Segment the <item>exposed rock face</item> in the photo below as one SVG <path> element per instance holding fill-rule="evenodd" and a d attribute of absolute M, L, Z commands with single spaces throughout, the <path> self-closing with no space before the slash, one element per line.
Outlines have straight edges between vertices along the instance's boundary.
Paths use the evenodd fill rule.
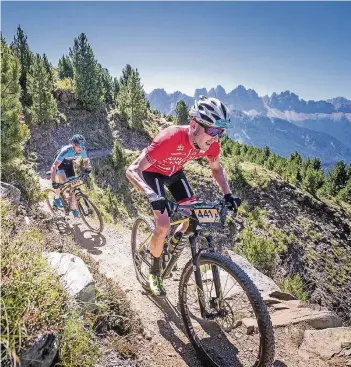
<path fill-rule="evenodd" d="M 0 182 L 0 197 L 6 198 L 8 200 L 17 208 L 20 202 L 21 194 L 20 190 L 14 186 L 10 184 L 4 182 Z"/>
<path fill-rule="evenodd" d="M 299 349 L 299 355 L 305 362 L 319 358 L 323 360 L 328 360 L 337 355 L 346 357 L 345 363 L 351 362 L 351 328 L 347 327 L 341 327 L 337 328 L 330 328 L 322 330 L 305 330 L 303 341 Z"/>
<path fill-rule="evenodd" d="M 271 319 L 273 327 L 282 327 L 299 324 L 303 323 L 308 325 L 310 328 L 321 329 L 331 328 L 336 327 L 340 327 L 342 323 L 341 319 L 336 315 L 329 311 L 316 311 L 309 308 L 290 308 L 286 309 L 280 310 L 271 314 Z M 257 329 L 257 320 L 253 318 L 246 318 L 241 321 L 246 326 L 248 335 L 253 332 Z"/>

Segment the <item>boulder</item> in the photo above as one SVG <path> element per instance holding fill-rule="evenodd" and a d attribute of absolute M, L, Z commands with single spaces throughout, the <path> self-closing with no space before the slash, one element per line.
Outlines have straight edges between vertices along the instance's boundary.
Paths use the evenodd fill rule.
<path fill-rule="evenodd" d="M 346 345 L 351 345 L 351 327 L 340 327 L 336 328 L 329 328 L 322 330 L 306 330 L 304 333 L 304 337 L 301 345 L 299 349 L 299 356 L 305 361 L 315 357 L 318 357 L 324 360 L 327 360 L 340 353 Z M 345 355 L 347 356 L 348 352 L 346 351 Z"/>
<path fill-rule="evenodd" d="M 279 310 L 295 308 L 299 308 L 303 306 L 303 302 L 299 300 L 290 300 L 288 301 L 283 301 L 280 303 L 272 304 L 272 307 L 276 310 L 278 311 Z"/>
<path fill-rule="evenodd" d="M 8 200 L 15 206 L 16 210 L 20 202 L 21 194 L 20 190 L 14 186 L 10 184 L 4 182 L 0 182 L 0 196 L 1 198 L 5 198 Z"/>
<path fill-rule="evenodd" d="M 295 324 L 303 323 L 307 324 L 311 327 L 317 329 L 323 329 L 336 327 L 340 327 L 342 323 L 341 319 L 336 315 L 329 311 L 316 311 L 309 308 L 292 308 L 277 311 L 271 314 L 271 319 L 273 327 L 282 327 Z M 255 330 L 257 330 L 257 323 L 256 319 L 252 318 L 244 318 L 242 321 L 247 328 L 247 332 L 251 333 Z"/>
<path fill-rule="evenodd" d="M 296 300 L 296 297 L 288 293 L 280 291 L 281 290 L 275 290 L 269 294 L 269 296 L 280 300 L 287 301 L 292 300 Z"/>
<path fill-rule="evenodd" d="M 88 268 L 82 259 L 78 257 L 68 253 L 51 252 L 44 255 L 53 269 L 61 276 L 70 294 L 82 303 L 90 310 L 94 310 L 96 306 L 95 301 L 96 297 L 95 284 L 94 280 Z"/>
<path fill-rule="evenodd" d="M 270 278 L 262 273 L 253 266 L 248 260 L 231 250 L 227 250 L 228 254 L 233 261 L 235 263 L 246 273 L 256 286 L 260 292 L 262 297 L 266 299 L 268 298 L 270 294 L 274 293 L 275 291 L 280 292 L 280 289 L 276 283 Z"/>

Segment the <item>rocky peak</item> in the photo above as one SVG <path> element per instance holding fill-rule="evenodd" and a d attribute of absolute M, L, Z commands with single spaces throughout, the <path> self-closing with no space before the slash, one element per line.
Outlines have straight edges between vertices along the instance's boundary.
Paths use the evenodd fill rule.
<path fill-rule="evenodd" d="M 206 88 L 198 88 L 200 89 L 196 89 L 194 95 L 194 99 L 198 99 L 201 95 L 207 95 L 208 93 Z"/>
<path fill-rule="evenodd" d="M 270 107 L 275 108 L 281 111 L 288 111 L 292 110 L 301 113 L 330 113 L 335 112 L 335 107 L 331 103 L 324 101 L 316 101 L 310 100 L 306 102 L 305 100 L 299 98 L 299 96 L 287 90 L 279 94 L 273 93 L 269 99 L 268 104 Z"/>
<path fill-rule="evenodd" d="M 227 96 L 227 95 L 224 88 L 221 85 L 217 85 L 216 90 L 215 88 L 216 98 L 217 98 L 221 100 L 225 100 Z"/>

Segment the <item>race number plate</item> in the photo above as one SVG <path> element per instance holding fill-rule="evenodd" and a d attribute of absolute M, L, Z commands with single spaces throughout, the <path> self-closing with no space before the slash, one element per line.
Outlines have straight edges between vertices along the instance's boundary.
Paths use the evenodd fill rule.
<path fill-rule="evenodd" d="M 76 187 L 83 184 L 83 181 L 79 179 L 77 180 L 72 181 L 71 185 L 72 187 Z"/>
<path fill-rule="evenodd" d="M 215 208 L 198 208 L 193 210 L 198 219 L 199 223 L 213 223 L 218 222 L 220 221 L 220 217 L 217 209 Z"/>

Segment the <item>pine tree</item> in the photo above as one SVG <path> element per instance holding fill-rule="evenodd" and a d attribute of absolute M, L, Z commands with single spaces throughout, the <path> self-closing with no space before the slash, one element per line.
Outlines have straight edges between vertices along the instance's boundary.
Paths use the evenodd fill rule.
<path fill-rule="evenodd" d="M 275 153 L 271 153 L 269 157 L 265 163 L 265 167 L 269 170 L 273 171 L 276 165 L 277 161 L 277 155 Z"/>
<path fill-rule="evenodd" d="M 324 176 L 323 171 L 319 170 L 314 170 L 312 165 L 309 165 L 304 174 L 304 176 L 302 180 L 302 187 L 313 195 L 316 195 L 317 190 L 323 185 L 324 181 Z"/>
<path fill-rule="evenodd" d="M 181 100 L 177 102 L 175 112 L 176 110 L 176 120 L 178 125 L 185 125 L 189 124 L 189 109 L 187 105 L 184 100 Z"/>
<path fill-rule="evenodd" d="M 120 85 L 126 85 L 131 74 L 134 72 L 136 77 L 140 83 L 140 78 L 139 73 L 137 68 L 135 69 L 132 68 L 130 64 L 127 64 L 123 70 L 122 71 L 122 75 L 119 82 Z"/>
<path fill-rule="evenodd" d="M 27 74 L 29 73 L 32 62 L 33 55 L 29 48 L 28 42 L 27 41 L 27 37 L 19 25 L 17 29 L 17 32 L 11 45 L 11 49 L 13 50 L 15 56 L 17 56 L 20 62 L 21 67 L 21 71 L 19 79 L 22 90 L 21 97 L 21 101 L 24 106 L 30 106 L 32 102 L 31 97 L 28 93 L 27 88 Z"/>
<path fill-rule="evenodd" d="M 20 96 L 21 94 L 21 87 L 19 83 L 20 73 L 20 63 L 18 59 L 7 45 L 1 34 L 1 160 L 2 164 L 8 164 L 11 160 L 22 156 L 23 152 L 22 145 L 29 137 L 29 130 L 25 124 L 20 123 L 18 115 L 20 114 L 21 110 Z"/>
<path fill-rule="evenodd" d="M 52 92 L 54 91 L 54 76 L 53 67 L 51 63 L 49 61 L 46 54 L 44 52 L 43 57 L 43 59 L 44 65 L 49 77 L 49 80 L 53 87 Z"/>
<path fill-rule="evenodd" d="M 117 101 L 117 97 L 120 87 L 118 80 L 118 78 L 114 77 L 113 82 L 113 97 L 114 101 Z"/>
<path fill-rule="evenodd" d="M 346 184 L 344 188 L 340 190 L 337 196 L 338 199 L 350 204 L 351 204 L 351 179 L 350 177 Z"/>
<path fill-rule="evenodd" d="M 297 152 L 291 154 L 289 159 L 287 160 L 287 164 L 284 170 L 283 171 L 283 178 L 294 185 L 298 185 L 299 182 L 301 182 L 301 171 L 300 173 L 302 166 L 302 159 L 299 153 Z"/>
<path fill-rule="evenodd" d="M 311 163 L 313 167 L 315 170 L 319 170 L 322 169 L 321 162 L 320 158 L 316 157 L 312 160 L 312 162 Z"/>
<path fill-rule="evenodd" d="M 109 73 L 108 69 L 104 68 L 99 64 L 98 64 L 100 72 L 101 81 L 103 88 L 103 95 L 104 95 L 103 99 L 107 106 L 112 106 L 113 104 L 114 99 L 113 94 L 113 80 L 110 74 Z"/>
<path fill-rule="evenodd" d="M 147 105 L 145 97 L 145 93 L 141 84 L 138 74 L 134 71 L 132 71 L 128 79 L 127 84 L 122 83 L 120 86 L 120 90 L 117 97 L 117 101 L 118 107 L 123 116 L 127 119 L 129 127 L 138 129 L 142 129 L 142 122 L 146 119 L 147 115 Z"/>
<path fill-rule="evenodd" d="M 127 64 L 123 70 L 122 71 L 122 75 L 120 79 L 120 83 L 122 86 L 122 84 L 126 85 L 129 77 L 132 72 L 132 68 L 130 64 Z"/>
<path fill-rule="evenodd" d="M 348 168 L 343 161 L 340 161 L 336 163 L 336 164 L 330 171 L 328 176 L 325 182 L 324 189 L 323 191 L 332 196 L 334 196 L 338 194 L 340 190 L 341 190 L 345 187 L 348 180 L 349 179 L 348 174 Z"/>
<path fill-rule="evenodd" d="M 267 161 L 271 153 L 269 147 L 267 146 L 266 145 L 263 149 L 264 162 L 265 161 Z"/>
<path fill-rule="evenodd" d="M 70 78 L 73 79 L 73 67 L 71 59 L 67 56 L 63 55 L 61 59 L 59 59 L 58 68 L 59 77 L 61 80 L 66 78 Z"/>
<path fill-rule="evenodd" d="M 73 49 L 70 50 L 70 55 L 73 63 L 74 79 L 76 90 L 76 98 L 79 105 L 85 109 L 92 110 L 100 106 L 100 102 L 102 101 L 103 95 L 102 85 L 100 75 L 100 71 L 92 49 L 88 42 L 86 35 L 83 32 L 79 37 L 75 39 Z"/>
<path fill-rule="evenodd" d="M 28 75 L 28 90 L 32 97 L 33 103 L 31 109 L 30 109 L 33 117 L 33 121 L 42 124 L 51 120 L 57 113 L 57 105 L 52 93 L 53 85 L 50 79 L 50 76 L 46 69 L 44 61 L 41 56 L 37 54 L 34 59 L 33 65 L 32 65 L 30 73 Z"/>
<path fill-rule="evenodd" d="M 112 160 L 116 169 L 117 170 L 122 171 L 125 169 L 126 161 L 124 150 L 118 140 L 119 139 L 115 139 L 114 144 L 112 155 Z"/>

